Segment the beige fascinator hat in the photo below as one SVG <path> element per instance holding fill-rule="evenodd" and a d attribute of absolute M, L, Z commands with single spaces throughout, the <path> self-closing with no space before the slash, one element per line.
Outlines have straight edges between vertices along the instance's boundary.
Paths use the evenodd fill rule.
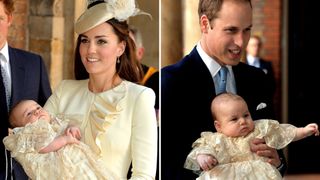
<path fill-rule="evenodd" d="M 119 21 L 123 21 L 127 20 L 130 16 L 133 16 L 141 14 L 145 14 L 150 16 L 150 14 L 144 12 L 137 8 L 136 9 L 135 0 L 88 0 L 88 9 L 86 9 L 84 13 L 79 17 L 75 24 L 75 31 L 76 33 L 81 34 L 113 18 L 117 19 Z M 96 4 L 92 6 L 91 6 L 94 2 Z"/>

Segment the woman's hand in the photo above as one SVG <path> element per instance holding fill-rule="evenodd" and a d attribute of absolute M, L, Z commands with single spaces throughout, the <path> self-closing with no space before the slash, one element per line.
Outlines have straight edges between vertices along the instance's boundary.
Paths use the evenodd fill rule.
<path fill-rule="evenodd" d="M 65 131 L 65 135 L 74 137 L 75 138 L 79 140 L 81 139 L 81 133 L 79 128 L 75 127 L 68 127 Z"/>
<path fill-rule="evenodd" d="M 211 155 L 205 154 L 200 154 L 198 155 L 197 156 L 197 161 L 202 170 L 207 171 L 211 169 L 215 166 L 216 166 L 218 162 L 217 162 L 216 158 Z"/>
<path fill-rule="evenodd" d="M 79 144 L 80 142 L 77 138 L 73 137 L 70 133 L 70 135 L 64 135 L 64 137 L 67 145 L 68 144 L 73 144 L 74 143 Z"/>
<path fill-rule="evenodd" d="M 280 166 L 281 162 L 281 161 L 278 154 L 277 150 L 273 148 L 271 148 L 265 144 L 265 140 L 264 139 L 256 138 L 250 142 L 250 147 L 251 151 L 255 153 L 259 156 L 261 156 L 267 158 L 267 162 L 276 167 Z"/>

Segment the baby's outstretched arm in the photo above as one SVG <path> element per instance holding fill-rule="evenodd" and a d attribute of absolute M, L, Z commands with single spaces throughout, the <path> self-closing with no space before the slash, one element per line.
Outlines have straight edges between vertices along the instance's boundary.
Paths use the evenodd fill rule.
<path fill-rule="evenodd" d="M 216 158 L 211 155 L 207 154 L 201 154 L 197 155 L 197 159 L 196 157 L 198 163 L 202 170 L 207 171 L 211 169 L 219 163 L 217 162 Z"/>
<path fill-rule="evenodd" d="M 312 135 L 315 134 L 315 136 L 319 136 L 319 134 L 318 125 L 315 123 L 311 123 L 304 127 L 298 128 L 297 129 L 296 135 L 293 141 L 297 141 L 304 138 Z"/>
<path fill-rule="evenodd" d="M 47 153 L 51 152 L 56 151 L 68 144 L 77 143 L 78 145 L 79 141 L 79 140 L 71 135 L 62 135 L 57 137 L 56 137 L 49 145 L 43 148 L 38 152 L 41 153 Z"/>

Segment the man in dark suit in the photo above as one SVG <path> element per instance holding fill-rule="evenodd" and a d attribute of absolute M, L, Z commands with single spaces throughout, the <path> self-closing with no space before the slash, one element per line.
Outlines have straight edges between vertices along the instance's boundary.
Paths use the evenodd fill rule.
<path fill-rule="evenodd" d="M 23 99 L 31 99 L 37 101 L 40 105 L 44 105 L 47 99 L 51 94 L 51 90 L 45 65 L 44 64 L 42 58 L 38 55 L 28 52 L 10 47 L 7 42 L 8 29 L 12 21 L 12 14 L 14 5 L 13 0 L 6 1 L 0 1 L 0 15 L 1 19 L 0 28 L 0 60 L 1 64 L 0 75 L 0 115 L 1 119 L 0 134 L 1 143 L 0 144 L 0 180 L 7 179 L 15 179 L 19 180 L 28 179 L 28 178 L 19 164 L 15 160 L 10 158 L 10 153 L 6 151 L 2 142 L 3 138 L 8 135 L 8 130 L 10 127 L 8 119 L 8 113 L 12 106 Z"/>
<path fill-rule="evenodd" d="M 262 41 L 260 37 L 256 35 L 252 35 L 254 36 L 251 36 L 246 49 L 246 63 L 252 66 L 254 66 L 258 68 L 261 68 L 266 75 L 271 89 L 271 93 L 274 94 L 275 90 L 276 83 L 275 82 L 274 73 L 272 65 L 272 62 L 266 60 L 262 58 L 261 57 L 260 55 L 263 45 Z"/>
<path fill-rule="evenodd" d="M 215 131 L 210 110 L 210 105 L 219 88 L 219 72 L 222 66 L 227 67 L 227 71 L 226 91 L 235 93 L 243 97 L 248 103 L 248 105 L 254 119 L 263 118 L 272 118 L 273 114 L 272 99 L 269 92 L 271 90 L 265 85 L 266 79 L 265 74 L 259 69 L 240 62 L 241 55 L 245 48 L 249 39 L 252 25 L 252 8 L 250 0 L 231 0 L 227 1 L 215 0 L 200 0 L 198 10 L 200 19 L 201 39 L 189 55 L 185 56 L 182 60 L 175 64 L 165 67 L 161 71 L 161 154 L 161 180 L 183 180 L 194 179 L 198 176 L 183 167 L 186 158 L 191 149 L 192 143 L 199 137 L 201 132 L 206 131 Z M 262 139 L 255 139 L 250 145 L 253 151 L 262 156 L 266 157 L 271 164 L 277 167 L 285 167 L 285 161 L 281 162 L 277 150 L 267 147 Z"/>

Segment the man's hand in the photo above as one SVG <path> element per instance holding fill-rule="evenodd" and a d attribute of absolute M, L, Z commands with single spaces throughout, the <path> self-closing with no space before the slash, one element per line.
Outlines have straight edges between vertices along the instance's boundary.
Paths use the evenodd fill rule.
<path fill-rule="evenodd" d="M 281 161 L 278 154 L 277 150 L 273 148 L 268 147 L 265 143 L 265 141 L 264 139 L 256 138 L 250 142 L 250 147 L 251 151 L 255 153 L 259 156 L 261 156 L 267 158 L 267 162 L 276 167 L 280 166 L 281 162 Z"/>
<path fill-rule="evenodd" d="M 217 161 L 216 158 L 210 155 L 206 154 L 201 154 L 197 155 L 197 161 L 202 170 L 207 171 L 211 169 L 215 166 L 217 165 Z"/>

